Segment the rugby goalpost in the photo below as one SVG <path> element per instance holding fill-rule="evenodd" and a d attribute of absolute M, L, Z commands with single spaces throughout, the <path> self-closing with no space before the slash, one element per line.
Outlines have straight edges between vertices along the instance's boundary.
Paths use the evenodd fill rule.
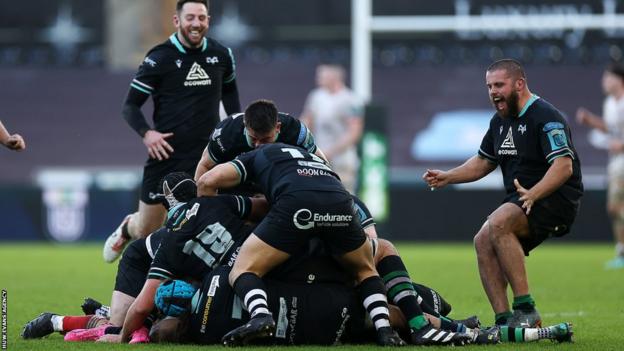
<path fill-rule="evenodd" d="M 526 31 L 537 30 L 549 30 L 594 29 L 611 30 L 624 29 L 624 16 L 614 12 L 601 14 L 537 14 L 475 15 L 464 14 L 452 15 L 433 15 L 425 16 L 421 15 L 405 16 L 373 16 L 372 11 L 372 0 L 352 0 L 352 12 L 351 73 L 353 90 L 363 99 L 368 102 L 372 94 L 372 35 L 376 33 L 461 32 L 512 30 Z M 609 6 L 616 6 L 615 2 Z M 606 3 L 602 5 L 607 7 Z"/>

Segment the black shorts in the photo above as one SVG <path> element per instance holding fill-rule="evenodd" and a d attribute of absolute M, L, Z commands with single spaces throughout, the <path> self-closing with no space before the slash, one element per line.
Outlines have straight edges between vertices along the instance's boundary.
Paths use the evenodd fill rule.
<path fill-rule="evenodd" d="M 118 265 L 118 269 L 116 277 L 115 286 L 114 290 L 118 291 L 133 297 L 137 297 L 144 285 L 154 254 L 160 244 L 162 232 L 156 232 L 146 238 L 137 240 L 130 243 L 124 251 L 123 255 Z"/>
<path fill-rule="evenodd" d="M 323 240 L 332 254 L 340 255 L 357 249 L 367 240 L 357 216 L 354 211 L 352 197 L 346 192 L 330 192 L 299 191 L 282 195 L 264 219 L 256 228 L 254 232 L 261 240 L 275 248 L 292 255 L 304 247 L 311 237 L 315 236 Z"/>
<path fill-rule="evenodd" d="M 160 187 L 161 180 L 168 174 L 174 172 L 185 172 L 194 177 L 196 167 L 200 159 L 190 158 L 187 159 L 170 159 L 162 161 L 153 160 L 153 159 L 148 160 L 144 167 L 141 191 L 141 199 L 144 203 L 152 205 L 162 203 L 165 199 L 156 195 L 163 193 Z"/>
<path fill-rule="evenodd" d="M 532 206 L 530 214 L 527 216 L 529 227 L 529 238 L 518 238 L 524 251 L 525 256 L 529 256 L 529 252 L 550 237 L 560 237 L 565 235 L 569 232 L 578 212 L 578 206 L 574 205 L 557 193 L 554 193 L 546 198 L 539 200 Z M 519 194 L 515 193 L 506 198 L 504 202 L 513 203 L 522 208 L 523 201 L 519 201 Z"/>

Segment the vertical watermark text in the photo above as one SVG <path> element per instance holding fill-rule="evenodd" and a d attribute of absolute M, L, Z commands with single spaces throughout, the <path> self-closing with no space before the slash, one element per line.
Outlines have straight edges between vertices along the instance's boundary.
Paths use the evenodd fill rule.
<path fill-rule="evenodd" d="M 3 289 L 2 288 L 1 295 L 1 349 L 6 351 L 7 347 L 7 290 Z"/>

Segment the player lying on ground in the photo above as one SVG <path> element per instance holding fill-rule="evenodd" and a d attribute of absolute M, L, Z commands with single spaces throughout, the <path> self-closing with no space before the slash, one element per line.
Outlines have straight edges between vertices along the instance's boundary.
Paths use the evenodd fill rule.
<path fill-rule="evenodd" d="M 264 341 L 270 344 L 285 345 L 319 344 L 332 345 L 344 343 L 371 343 L 375 341 L 372 324 L 359 300 L 355 290 L 339 282 L 286 282 L 266 279 L 269 299 L 268 309 L 277 317 L 277 326 L 275 335 L 269 340 Z M 243 310 L 241 302 L 227 282 L 230 267 L 223 266 L 216 269 L 203 279 L 202 284 L 195 294 L 188 293 L 193 287 L 182 281 L 166 282 L 158 289 L 157 305 L 161 313 L 171 315 L 156 323 L 149 334 L 152 342 L 164 342 L 210 344 L 218 344 L 225 333 L 247 321 L 250 315 Z M 570 325 L 565 322 L 545 328 L 523 328 L 493 327 L 489 333 L 482 335 L 493 339 L 498 337 L 507 342 L 526 342 L 544 339 L 556 340 L 560 342 L 571 341 L 572 333 Z M 391 306 L 390 317 L 393 327 L 405 334 L 409 334 L 409 326 L 401 312 L 396 306 Z M 429 295 L 425 303 L 436 305 L 436 301 Z M 176 285 L 181 287 L 180 292 L 176 292 Z M 483 343 L 492 343 L 485 339 Z"/>

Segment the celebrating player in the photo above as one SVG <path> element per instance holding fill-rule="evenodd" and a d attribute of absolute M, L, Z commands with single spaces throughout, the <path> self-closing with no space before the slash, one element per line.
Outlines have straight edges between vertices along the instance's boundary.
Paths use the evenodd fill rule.
<path fill-rule="evenodd" d="M 579 159 L 572 142 L 570 130 L 565 119 L 554 106 L 529 91 L 524 70 L 518 62 L 505 58 L 490 65 L 486 73 L 486 82 L 490 99 L 496 110 L 477 155 L 472 157 L 462 165 L 448 171 L 427 170 L 422 177 L 431 188 L 439 188 L 449 184 L 472 182 L 487 175 L 500 165 L 507 194 L 503 204 L 490 214 L 474 239 L 481 281 L 495 314 L 496 324 L 514 327 L 541 325 L 541 319 L 529 290 L 524 256 L 546 239 L 567 234 L 576 216 L 583 191 Z M 514 296 L 513 314 L 510 310 L 507 294 L 507 284 L 511 285 Z"/>
<path fill-rule="evenodd" d="M 109 263 L 117 259 L 130 239 L 144 237 L 161 226 L 167 214 L 157 195 L 160 179 L 170 172 L 183 171 L 193 175 L 203 149 L 219 119 L 219 108 L 221 100 L 228 114 L 241 112 L 234 68 L 234 61 L 231 50 L 213 39 L 204 37 L 209 27 L 208 0 L 178 0 L 174 22 L 177 32 L 171 35 L 167 41 L 151 49 L 146 56 L 130 86 L 123 108 L 124 119 L 141 136 L 150 156 L 145 164 L 138 212 L 128 216 L 106 241 L 103 251 L 104 260 Z M 150 95 L 154 103 L 154 128 L 150 127 L 141 111 L 141 107 Z"/>

